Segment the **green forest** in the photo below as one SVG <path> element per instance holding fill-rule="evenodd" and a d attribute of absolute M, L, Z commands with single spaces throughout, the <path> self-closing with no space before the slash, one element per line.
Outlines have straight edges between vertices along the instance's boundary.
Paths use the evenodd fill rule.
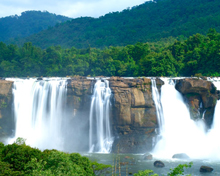
<path fill-rule="evenodd" d="M 26 12 L 22 12 L 20 16 L 16 15 L 0 18 L 0 41 L 10 43 L 10 41 L 17 40 L 31 35 L 39 32 L 48 28 L 48 27 L 52 27 L 59 23 L 66 22 L 64 21 L 70 20 L 70 18 L 59 15 L 57 15 L 50 13 L 46 11 L 43 12 L 39 11 L 24 11 Z"/>
<path fill-rule="evenodd" d="M 33 46 L 38 46 L 45 49 L 51 46 L 55 46 L 59 45 L 64 48 L 76 47 L 77 49 L 92 47 L 99 48 L 103 48 L 111 46 L 122 46 L 133 45 L 139 42 L 145 43 L 146 42 L 153 42 L 161 40 L 162 38 L 175 37 L 184 38 L 199 33 L 205 35 L 210 28 L 214 28 L 220 33 L 220 0 L 155 0 L 153 1 L 147 1 L 143 4 L 126 9 L 120 12 L 112 12 L 98 18 L 84 17 L 74 19 L 61 23 L 21 40 L 13 40 L 14 44 L 21 46 L 26 42 L 32 42 Z"/>
<path fill-rule="evenodd" d="M 110 170 L 111 172 L 111 166 L 109 165 L 100 164 L 95 161 L 91 161 L 86 157 L 84 157 L 77 153 L 72 153 L 70 154 L 63 152 L 55 150 L 51 150 L 45 149 L 47 150 L 42 151 L 36 148 L 33 148 L 25 144 L 25 140 L 21 138 L 18 138 L 15 143 L 6 145 L 0 142 L 0 176 L 20 176 L 24 175 L 39 176 L 49 176 L 62 175 L 85 176 L 92 176 L 106 174 Z"/>
<path fill-rule="evenodd" d="M 220 34 L 214 29 L 210 29 L 206 35 L 198 34 L 189 37 L 185 40 L 179 41 L 172 38 L 169 40 L 151 43 L 141 43 L 139 42 L 133 45 L 121 46 L 116 47 L 112 46 L 101 49 L 89 47 L 84 49 L 77 49 L 74 47 L 67 49 L 60 46 L 51 46 L 45 49 L 34 46 L 30 42 L 26 43 L 21 47 L 11 44 L 7 45 L 0 41 L 0 77 L 21 77 L 62 76 L 72 76 L 76 75 L 85 76 L 131 76 L 135 77 L 144 76 L 192 76 L 196 75 L 213 76 L 220 76 Z"/>

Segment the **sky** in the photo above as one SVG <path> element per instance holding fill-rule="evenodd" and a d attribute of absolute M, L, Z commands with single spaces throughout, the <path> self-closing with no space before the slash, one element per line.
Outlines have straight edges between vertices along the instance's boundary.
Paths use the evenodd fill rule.
<path fill-rule="evenodd" d="M 139 5 L 147 1 L 148 0 L 0 0 L 0 17 L 4 17 L 14 15 L 18 15 L 20 16 L 22 12 L 30 10 L 34 10 L 47 11 L 51 13 L 54 13 L 58 15 L 62 15 L 73 18 L 88 16 L 93 17 L 98 17 L 106 14 L 110 12 L 121 11 L 124 9 L 138 5 Z"/>

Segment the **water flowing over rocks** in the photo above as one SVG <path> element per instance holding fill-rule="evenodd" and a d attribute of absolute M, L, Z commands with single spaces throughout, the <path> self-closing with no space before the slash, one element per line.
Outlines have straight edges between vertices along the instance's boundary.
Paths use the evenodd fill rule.
<path fill-rule="evenodd" d="M 115 138 L 112 151 L 117 153 L 119 145 L 119 153 L 142 152 L 146 152 L 146 146 L 148 151 L 152 150 L 153 142 L 153 138 L 156 134 L 155 131 L 158 127 L 156 112 L 155 106 L 152 98 L 151 87 L 151 79 L 147 78 L 133 79 L 128 79 L 117 77 L 112 77 L 109 79 L 109 86 L 112 92 L 111 101 L 111 107 L 110 120 L 112 124 L 113 134 Z M 74 77 L 70 79 L 69 78 L 67 88 L 68 86 L 68 107 L 74 107 L 72 114 L 85 118 L 84 114 L 88 114 L 91 98 L 96 80 L 94 79 L 87 79 L 84 77 Z M 159 91 L 163 83 L 164 82 L 158 79 L 156 80 Z"/>
<path fill-rule="evenodd" d="M 214 111 L 215 106 L 219 97 L 218 93 L 219 93 L 213 83 L 208 81 L 196 78 L 184 78 L 186 79 L 181 79 L 176 81 L 176 88 L 184 97 L 189 107 L 192 119 L 199 119 L 203 118 L 205 120 L 207 127 L 211 127 L 213 119 Z"/>
<path fill-rule="evenodd" d="M 155 144 L 155 137 L 157 136 L 158 122 L 155 104 L 152 96 L 152 83 L 150 78 L 130 78 L 112 77 L 108 79 L 111 90 L 110 104 L 110 121 L 114 140 L 112 152 L 127 153 L 145 153 L 151 151 Z M 67 108 L 68 112 L 66 124 L 70 126 L 74 124 L 73 130 L 65 134 L 68 140 L 72 140 L 75 147 L 73 151 L 77 148 L 83 151 L 88 151 L 89 145 L 89 117 L 91 101 L 96 81 L 96 79 L 78 76 L 67 79 Z M 220 94 L 212 83 L 206 80 L 190 78 L 176 80 L 176 88 L 184 97 L 189 107 L 192 118 L 196 119 L 200 119 L 204 116 L 204 120 L 209 128 L 212 124 L 215 105 L 220 96 Z M 3 133 L 10 137 L 14 128 L 14 121 L 12 113 L 12 90 L 13 82 L 10 81 L 0 80 L 0 132 L 1 137 Z M 157 88 L 160 93 L 161 87 L 164 83 L 161 79 L 157 78 L 156 81 Z M 80 133 L 75 134 L 78 130 Z M 75 138 L 72 136 L 78 136 Z"/>

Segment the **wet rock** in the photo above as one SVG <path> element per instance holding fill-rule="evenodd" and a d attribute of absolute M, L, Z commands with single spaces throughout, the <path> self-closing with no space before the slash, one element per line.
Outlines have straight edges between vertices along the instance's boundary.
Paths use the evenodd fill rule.
<path fill-rule="evenodd" d="M 43 80 L 43 78 L 39 77 L 38 76 L 37 80 Z"/>
<path fill-rule="evenodd" d="M 173 158 L 180 159 L 190 159 L 190 158 L 187 154 L 183 153 L 178 153 L 180 154 L 175 154 L 171 157 Z"/>
<path fill-rule="evenodd" d="M 157 160 L 159 161 L 156 161 L 154 162 L 154 166 L 160 168 L 165 167 L 165 164 L 161 161 Z"/>
<path fill-rule="evenodd" d="M 14 125 L 14 117 L 12 111 L 12 99 L 13 101 L 12 95 L 12 91 L 13 83 L 12 81 L 0 80 L 0 138 L 7 138 L 12 135 L 13 135 Z"/>
<path fill-rule="evenodd" d="M 183 79 L 177 80 L 176 85 L 177 86 L 175 86 L 178 91 L 184 94 L 189 93 L 194 93 L 202 95 L 209 93 L 215 94 L 216 89 L 213 83 L 205 80 L 189 78 L 187 78 Z"/>
<path fill-rule="evenodd" d="M 218 99 L 220 98 L 219 94 L 216 88 L 212 82 L 205 80 L 193 78 L 184 78 L 186 79 L 181 79 L 176 81 L 176 83 L 175 87 L 183 96 L 189 108 L 191 116 L 194 120 L 201 119 L 202 117 L 202 113 L 206 111 L 205 116 L 204 115 L 205 122 L 208 128 L 210 128 L 212 124 L 212 121 L 214 113 L 214 109 Z"/>
<path fill-rule="evenodd" d="M 195 95 L 199 95 L 202 99 L 202 101 L 204 108 L 208 108 L 213 107 L 216 105 L 216 101 L 218 97 L 217 94 L 216 88 L 213 83 L 205 80 L 198 79 L 194 79 L 184 78 L 186 79 L 177 80 L 175 88 L 184 95 L 191 96 Z"/>
<path fill-rule="evenodd" d="M 152 160 L 153 159 L 153 155 L 149 154 L 144 155 L 144 158 L 142 159 L 147 160 Z"/>
<path fill-rule="evenodd" d="M 113 124 L 114 132 L 118 135 L 119 139 L 114 141 L 113 148 L 113 152 L 117 152 L 117 144 L 119 144 L 120 148 L 120 153 L 140 153 L 152 150 L 152 137 L 155 136 L 155 130 L 158 126 L 155 104 L 152 98 L 151 83 L 151 79 L 147 78 L 136 78 L 134 79 L 130 78 L 126 78 L 111 77 L 109 80 L 109 85 L 112 91 L 112 112 L 111 117 Z M 159 88 L 164 83 L 158 80 L 160 83 Z M 147 149 L 145 148 L 147 144 Z"/>
<path fill-rule="evenodd" d="M 200 172 L 212 172 L 214 169 L 210 167 L 206 166 L 201 166 L 200 168 Z"/>
<path fill-rule="evenodd" d="M 207 80 L 207 77 L 203 76 L 199 77 L 203 80 Z"/>

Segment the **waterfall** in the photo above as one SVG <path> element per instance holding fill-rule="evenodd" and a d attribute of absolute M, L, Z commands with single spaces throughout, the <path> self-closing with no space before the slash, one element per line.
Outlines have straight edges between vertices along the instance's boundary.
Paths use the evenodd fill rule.
<path fill-rule="evenodd" d="M 89 152 L 93 152 L 108 153 L 111 151 L 112 144 L 113 142 L 113 138 L 111 134 L 110 122 L 109 118 L 109 114 L 111 90 L 109 87 L 109 83 L 108 80 L 97 80 L 94 87 L 94 92 L 92 98 L 90 110 L 90 118 L 89 141 L 89 145 L 90 149 Z"/>
<path fill-rule="evenodd" d="M 218 100 L 216 106 L 215 105 L 215 110 L 213 119 L 213 123 L 211 128 L 208 134 L 207 133 L 208 138 L 207 143 L 209 144 L 208 149 L 208 154 L 211 158 L 216 159 L 220 159 L 220 142 L 219 138 L 220 130 L 220 100 Z M 212 78 L 214 79 L 209 78 L 208 80 L 214 82 L 212 83 L 216 86 L 217 90 L 220 90 L 220 79 L 218 78 Z"/>
<path fill-rule="evenodd" d="M 13 102 L 14 109 L 15 125 L 16 123 L 15 132 L 15 138 L 11 140 L 14 141 L 17 137 L 21 137 L 25 139 L 27 144 L 33 147 L 36 147 L 40 149 L 54 149 L 63 150 L 62 125 L 62 119 L 65 115 L 63 111 L 64 109 L 67 91 L 66 87 L 67 81 L 59 78 L 53 78 L 41 80 L 33 79 L 20 79 L 12 78 L 8 80 L 14 81 L 13 90 L 14 104 Z"/>
<path fill-rule="evenodd" d="M 184 102 L 182 95 L 175 89 L 175 84 L 172 80 L 167 78 L 163 78 L 164 84 L 161 89 L 161 101 L 163 112 L 164 121 L 161 133 L 161 139 L 156 145 L 153 152 L 155 156 L 162 158 L 172 158 L 172 155 L 178 153 L 184 153 L 188 154 L 191 158 L 200 158 L 202 154 L 200 149 L 204 146 L 204 140 L 206 140 L 205 127 L 202 121 L 195 122 L 191 120 L 189 111 L 187 107 Z"/>
<path fill-rule="evenodd" d="M 160 95 L 157 88 L 156 84 L 156 80 L 153 78 L 151 79 L 152 87 L 152 92 L 153 100 L 155 104 L 157 116 L 159 127 L 159 128 L 162 132 L 164 123 L 164 118 L 163 111 L 160 98 Z"/>

